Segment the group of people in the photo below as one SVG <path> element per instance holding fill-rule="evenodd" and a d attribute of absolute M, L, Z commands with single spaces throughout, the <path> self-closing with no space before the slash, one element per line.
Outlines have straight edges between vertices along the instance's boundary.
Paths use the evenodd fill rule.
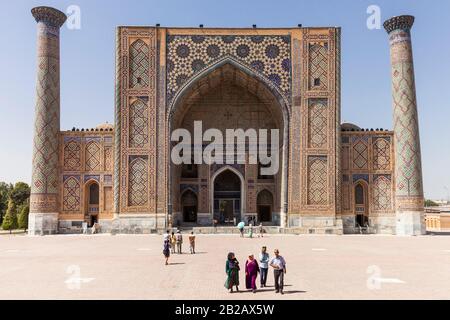
<path fill-rule="evenodd" d="M 259 264 L 253 254 L 249 255 L 245 265 L 246 288 L 251 290 L 255 294 L 257 289 L 256 284 L 258 273 L 260 274 L 260 281 L 261 287 L 266 287 L 267 278 L 269 266 L 273 268 L 274 272 L 275 292 L 278 293 L 284 294 L 283 290 L 284 284 L 284 276 L 286 273 L 286 262 L 277 249 L 274 250 L 274 257 L 270 258 L 266 247 L 263 246 L 259 255 Z M 232 293 L 233 291 L 233 287 L 236 287 L 236 291 L 239 291 L 239 274 L 240 268 L 239 263 L 233 252 L 229 252 L 227 259 L 225 269 L 227 276 L 224 286 Z"/>
<path fill-rule="evenodd" d="M 253 236 L 254 228 L 252 223 L 249 224 L 248 232 L 248 236 L 249 238 L 253 238 Z M 237 225 L 240 232 L 240 236 L 243 237 L 244 237 L 244 230 L 245 226 L 244 223 L 241 223 Z M 261 222 L 258 228 L 259 235 L 257 236 L 259 237 L 263 237 L 264 230 L 263 225 Z"/>
<path fill-rule="evenodd" d="M 163 253 L 165 257 L 165 264 L 168 265 L 168 261 L 171 253 L 173 254 L 175 253 L 182 254 L 183 237 L 180 230 L 177 230 L 176 233 L 172 230 L 171 235 L 168 229 L 163 236 L 164 245 L 163 243 Z M 195 254 L 195 236 L 193 230 L 187 239 L 189 239 L 190 251 L 191 254 Z"/>

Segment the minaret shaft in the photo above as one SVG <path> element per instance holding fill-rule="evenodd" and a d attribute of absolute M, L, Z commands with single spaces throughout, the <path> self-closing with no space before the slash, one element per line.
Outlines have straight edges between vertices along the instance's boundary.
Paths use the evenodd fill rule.
<path fill-rule="evenodd" d="M 385 21 L 384 26 L 389 35 L 391 62 L 392 90 L 394 133 L 395 155 L 395 185 L 396 223 L 397 234 L 415 235 L 425 233 L 423 220 L 424 202 L 420 144 L 414 69 L 410 30 L 415 18 L 411 16 L 398 16 Z"/>
<path fill-rule="evenodd" d="M 65 14 L 55 9 L 47 7 L 32 8 L 32 13 L 37 22 L 37 69 L 35 114 L 33 148 L 32 171 L 30 206 L 29 231 L 32 235 L 36 234 L 55 233 L 57 229 L 57 221 L 59 209 L 58 203 L 59 185 L 58 158 L 59 146 L 58 142 L 60 127 L 60 70 L 59 47 L 59 31 L 66 18 Z"/>

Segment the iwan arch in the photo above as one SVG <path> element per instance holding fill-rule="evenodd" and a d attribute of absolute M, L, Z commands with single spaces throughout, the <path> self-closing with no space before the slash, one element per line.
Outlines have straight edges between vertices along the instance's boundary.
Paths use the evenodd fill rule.
<path fill-rule="evenodd" d="M 31 10 L 38 24 L 38 74 L 30 224 L 30 234 L 73 232 L 85 221 L 100 223 L 103 232 L 149 233 L 175 226 L 211 226 L 213 221 L 230 226 L 241 220 L 279 227 L 281 232 L 352 233 L 360 225 L 378 233 L 423 234 L 423 191 L 410 34 L 413 18 L 409 16 L 394 17 L 385 23 L 391 45 L 394 116 L 394 131 L 377 130 L 368 131 L 351 124 L 340 124 L 340 28 L 202 28 L 118 27 L 116 38 L 116 101 L 114 126 L 105 124 L 93 129 L 64 131 L 59 130 L 59 30 L 65 20 L 64 14 L 52 8 L 40 7 Z M 170 159 L 172 147 L 171 133 L 180 127 L 192 132 L 194 121 L 202 121 L 203 129 L 216 128 L 223 132 L 227 129 L 279 129 L 279 153 L 279 171 L 273 175 L 260 175 L 260 164 L 193 164 L 174 165 Z M 201 142 L 192 144 L 201 151 L 206 146 Z M 248 145 L 243 154 L 247 161 L 249 153 Z"/>

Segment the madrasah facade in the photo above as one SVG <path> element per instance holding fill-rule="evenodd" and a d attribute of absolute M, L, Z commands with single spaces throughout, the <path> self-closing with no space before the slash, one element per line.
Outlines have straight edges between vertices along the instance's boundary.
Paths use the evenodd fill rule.
<path fill-rule="evenodd" d="M 240 221 L 258 223 L 286 233 L 355 233 L 363 227 L 374 233 L 409 235 L 423 234 L 425 230 L 423 211 L 424 204 L 419 135 L 411 39 L 412 16 L 393 17 L 384 23 L 390 44 L 393 108 L 393 131 L 379 129 L 365 130 L 353 124 L 341 122 L 340 83 L 341 29 L 336 27 L 255 28 L 223 28 L 117 27 L 116 34 L 115 125 L 103 124 L 91 129 L 60 131 L 60 28 L 66 20 L 65 14 L 48 6 L 32 8 L 32 14 L 37 22 L 37 77 L 29 229 L 30 234 L 47 234 L 79 231 L 83 223 L 100 225 L 102 232 L 125 233 L 148 233 L 161 231 L 173 226 L 192 227 L 231 226 Z M 170 157 L 174 143 L 171 139 L 172 130 L 181 128 L 194 132 L 194 121 L 201 121 L 204 130 L 215 128 L 223 132 L 228 129 L 279 129 L 278 149 L 279 169 L 274 175 L 261 175 L 262 164 L 248 162 L 249 148 L 243 148 L 244 163 L 220 164 L 174 164 Z"/>

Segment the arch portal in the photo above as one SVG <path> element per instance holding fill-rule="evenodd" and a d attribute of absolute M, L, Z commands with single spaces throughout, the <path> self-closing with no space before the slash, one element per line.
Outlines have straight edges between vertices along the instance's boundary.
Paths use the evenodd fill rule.
<path fill-rule="evenodd" d="M 98 222 L 99 207 L 100 201 L 100 193 L 99 186 L 98 182 L 94 180 L 91 180 L 86 183 L 85 188 L 85 222 L 86 220 L 91 228 L 94 223 Z"/>
<path fill-rule="evenodd" d="M 214 218 L 220 224 L 234 224 L 241 221 L 244 210 L 245 197 L 243 192 L 245 180 L 241 173 L 237 170 L 229 166 L 225 166 L 216 172 L 211 179 L 212 183 L 212 210 Z"/>
<path fill-rule="evenodd" d="M 281 225 L 286 227 L 287 219 L 287 180 L 289 125 L 289 108 L 282 95 L 266 81 L 263 76 L 258 74 L 231 58 L 226 58 L 204 70 L 186 82 L 168 107 L 168 143 L 169 147 L 168 154 L 170 158 L 172 148 L 175 144 L 170 140 L 172 131 L 179 128 L 188 130 L 193 138 L 193 127 L 194 121 L 203 121 L 203 132 L 209 128 L 218 129 L 224 133 L 228 129 L 267 129 L 269 133 L 271 129 L 279 129 L 279 171 L 265 183 L 272 183 L 277 196 L 277 210 L 280 214 Z M 207 214 L 210 222 L 218 216 L 217 207 L 221 202 L 214 198 L 214 179 L 210 176 L 211 168 L 198 165 L 198 177 L 189 177 L 183 173 L 182 167 L 169 161 L 168 168 L 168 209 L 169 215 L 181 213 L 182 208 L 178 207 L 180 196 L 180 184 L 187 184 L 208 182 L 207 186 L 210 196 L 207 202 L 199 200 L 200 214 L 204 219 Z M 239 199 L 233 197 L 233 217 L 239 220 L 245 214 L 256 216 L 256 194 L 252 193 L 249 199 L 254 204 L 247 204 L 243 196 Z M 253 179 L 244 172 L 242 177 L 241 192 L 245 192 L 247 185 Z M 202 142 L 201 151 L 209 143 Z M 228 206 L 231 213 L 231 202 L 221 206 Z M 255 180 L 261 178 L 256 172 Z M 231 215 L 222 221 L 231 220 Z M 192 148 L 196 143 L 192 137 Z M 245 213 L 245 207 L 251 211 Z M 199 194 L 199 199 L 205 198 Z"/>

